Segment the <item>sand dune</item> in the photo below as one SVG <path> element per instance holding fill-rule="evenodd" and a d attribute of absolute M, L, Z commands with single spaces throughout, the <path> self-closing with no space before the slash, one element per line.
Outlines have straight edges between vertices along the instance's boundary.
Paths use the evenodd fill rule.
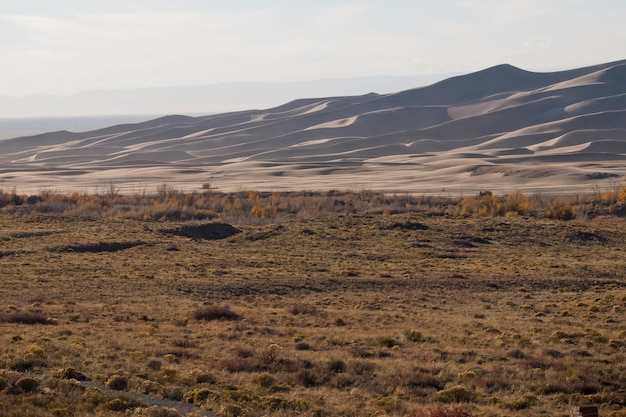
<path fill-rule="evenodd" d="M 626 172 L 626 60 L 559 72 L 534 73 L 505 64 L 462 76 L 454 77 L 429 86 L 390 94 L 299 99 L 271 109 L 233 112 L 199 117 L 168 116 L 135 124 L 127 124 L 81 133 L 63 131 L 0 141 L 0 187 L 35 193 L 40 187 L 86 191 L 114 182 L 124 190 L 167 183 L 187 190 L 198 190 L 207 182 L 224 190 L 251 188 L 268 190 L 319 189 L 363 187 L 382 190 L 427 193 L 470 193 L 486 189 L 497 191 L 522 190 L 560 192 L 583 191 L 613 184 Z"/>

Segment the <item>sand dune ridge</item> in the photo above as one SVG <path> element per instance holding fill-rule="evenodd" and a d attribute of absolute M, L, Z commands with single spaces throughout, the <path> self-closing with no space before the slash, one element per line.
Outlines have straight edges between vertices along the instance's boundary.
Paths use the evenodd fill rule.
<path fill-rule="evenodd" d="M 535 73 L 505 64 L 462 76 L 453 77 L 429 86 L 389 94 L 299 99 L 271 109 L 242 111 L 196 117 L 171 115 L 141 123 L 119 125 L 88 132 L 61 131 L 0 141 L 0 188 L 14 187 L 28 193 L 43 186 L 67 190 L 93 189 L 108 181 L 126 187 L 167 183 L 189 189 L 199 189 L 207 181 L 224 190 L 251 188 L 270 190 L 342 188 L 362 184 L 376 189 L 431 193 L 442 192 L 467 192 L 484 189 L 526 189 L 581 190 L 626 174 L 622 162 L 626 157 L 626 60 L 551 73 Z"/>

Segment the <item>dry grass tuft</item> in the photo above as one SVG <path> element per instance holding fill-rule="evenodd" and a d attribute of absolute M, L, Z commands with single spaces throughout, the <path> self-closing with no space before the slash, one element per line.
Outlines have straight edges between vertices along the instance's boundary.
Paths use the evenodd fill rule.
<path fill-rule="evenodd" d="M 105 384 L 106 387 L 115 390 L 126 390 L 128 386 L 128 380 L 126 377 L 119 375 L 112 375 L 112 376 L 108 378 Z"/>
<path fill-rule="evenodd" d="M 302 314 L 305 315 L 314 315 L 318 313 L 318 309 L 317 306 L 307 303 L 299 302 L 293 304 L 288 310 L 291 314 L 296 315 Z"/>
<path fill-rule="evenodd" d="M 157 196 L 100 196 L 48 194 L 16 207 L 10 199 L 0 210 L 0 274 L 3 278 L 0 295 L 5 303 L 0 318 L 0 414 L 37 417 L 89 415 L 107 417 L 123 416 L 176 417 L 192 410 L 242 416 L 325 416 L 502 417 L 567 415 L 569 403 L 596 403 L 602 415 L 617 417 L 624 406 L 626 327 L 626 275 L 624 271 L 626 221 L 610 213 L 617 207 L 613 196 L 559 196 L 561 202 L 571 205 L 574 216 L 566 222 L 549 213 L 558 207 L 553 196 L 487 195 L 467 198 L 463 216 L 461 200 L 389 195 L 373 192 L 223 193 L 186 194 L 164 187 Z M 191 219 L 195 213 L 234 223 L 233 229 L 202 222 L 181 223 L 180 219 Z M 39 381 L 38 388 L 29 387 L 22 377 Z M 117 391 L 90 388 L 104 382 Z"/>
<path fill-rule="evenodd" d="M 0 321 L 6 323 L 26 324 L 31 325 L 37 324 L 50 325 L 55 325 L 58 323 L 46 315 L 42 313 L 34 312 L 12 312 L 0 316 Z"/>
<path fill-rule="evenodd" d="M 210 305 L 212 306 L 207 306 L 197 309 L 192 312 L 192 318 L 196 320 L 212 321 L 213 320 L 240 320 L 241 316 L 230 309 L 230 307 L 226 306 Z"/>

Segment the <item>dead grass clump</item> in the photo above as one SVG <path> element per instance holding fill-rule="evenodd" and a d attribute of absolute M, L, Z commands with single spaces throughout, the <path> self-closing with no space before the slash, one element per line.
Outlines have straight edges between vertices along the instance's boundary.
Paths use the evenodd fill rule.
<path fill-rule="evenodd" d="M 194 382 L 200 384 L 215 384 L 217 381 L 216 377 L 212 374 L 208 372 L 203 371 L 196 369 L 194 369 L 191 373 Z"/>
<path fill-rule="evenodd" d="M 98 407 L 109 411 L 123 412 L 141 407 L 145 407 L 147 405 L 142 402 L 133 398 L 127 397 L 119 397 L 110 400 Z"/>
<path fill-rule="evenodd" d="M 260 386 L 264 388 L 268 388 L 272 386 L 276 383 L 276 378 L 272 375 L 268 373 L 263 373 L 258 375 L 254 378 L 254 382 Z"/>
<path fill-rule="evenodd" d="M 504 391 L 508 390 L 511 386 L 510 382 L 506 378 L 502 376 L 500 377 L 489 377 L 481 378 L 476 381 L 475 385 L 486 393 L 491 393 L 500 391 Z"/>
<path fill-rule="evenodd" d="M 174 385 L 165 385 L 160 389 L 159 394 L 164 398 L 176 401 L 182 401 L 184 397 L 184 391 L 182 387 Z"/>
<path fill-rule="evenodd" d="M 553 358 L 561 358 L 565 355 L 559 351 L 554 349 L 545 349 L 543 353 L 548 356 L 552 357 Z"/>
<path fill-rule="evenodd" d="M 349 348 L 349 352 L 353 357 L 358 358 L 371 358 L 376 356 L 375 352 L 369 349 L 363 347 L 357 346 L 353 346 Z"/>
<path fill-rule="evenodd" d="M 236 356 L 240 358 L 250 358 L 254 356 L 256 352 L 251 348 L 243 346 L 240 346 L 235 349 Z"/>
<path fill-rule="evenodd" d="M 294 375 L 295 383 L 305 387 L 315 387 L 324 385 L 328 381 L 329 377 L 329 373 L 318 367 L 314 368 L 306 369 L 301 370 Z"/>
<path fill-rule="evenodd" d="M 157 371 L 161 369 L 162 365 L 162 362 L 158 360 L 153 360 L 155 359 L 148 361 L 146 365 L 149 369 Z"/>
<path fill-rule="evenodd" d="M 42 313 L 36 312 L 21 312 L 17 311 L 15 312 L 8 313 L 0 316 L 0 321 L 5 323 L 24 324 L 32 325 L 37 324 L 50 325 L 54 325 L 58 324 L 57 321 L 50 318 L 46 315 Z"/>
<path fill-rule="evenodd" d="M 81 372 L 72 367 L 68 367 L 59 370 L 53 374 L 56 378 L 67 379 L 74 379 L 80 381 L 87 381 L 89 378 Z"/>
<path fill-rule="evenodd" d="M 378 344 L 381 346 L 389 348 L 393 348 L 395 346 L 399 346 L 400 342 L 396 339 L 392 337 L 383 337 L 378 340 Z"/>
<path fill-rule="evenodd" d="M 356 375 L 363 376 L 371 376 L 375 373 L 376 368 L 375 364 L 369 361 L 361 360 L 350 360 L 347 365 L 349 371 Z"/>
<path fill-rule="evenodd" d="M 83 244 L 63 246 L 52 249 L 53 251 L 64 252 L 87 253 L 108 253 L 121 251 L 145 244 L 144 242 L 99 242 L 92 244 Z"/>
<path fill-rule="evenodd" d="M 288 400 L 281 398 L 272 396 L 263 399 L 260 405 L 264 409 L 268 409 L 273 411 L 294 412 L 298 412 L 298 414 L 309 409 L 309 403 L 302 399 L 296 399 Z"/>
<path fill-rule="evenodd" d="M 528 357 L 524 352 L 519 349 L 515 349 L 508 352 L 507 355 L 509 357 L 517 359 L 525 359 Z"/>
<path fill-rule="evenodd" d="M 40 385 L 40 381 L 38 379 L 30 377 L 22 377 L 15 382 L 15 386 L 23 392 L 28 393 L 34 392 L 38 389 Z"/>
<path fill-rule="evenodd" d="M 411 230 L 415 231 L 418 230 L 428 230 L 430 227 L 426 225 L 415 221 L 408 221 L 406 222 L 395 222 L 390 225 L 385 228 L 389 230 L 395 229 L 404 230 Z"/>
<path fill-rule="evenodd" d="M 92 411 L 101 405 L 104 404 L 110 400 L 110 397 L 98 389 L 93 387 L 90 387 L 84 392 L 80 399 L 81 404 L 83 408 L 87 411 Z"/>
<path fill-rule="evenodd" d="M 626 395 L 623 389 L 604 392 L 593 394 L 584 396 L 582 401 L 586 403 L 593 404 L 612 404 L 624 407 L 626 406 Z"/>
<path fill-rule="evenodd" d="M 346 369 L 346 363 L 342 360 L 331 360 L 328 364 L 328 368 L 329 372 L 334 373 L 341 373 L 345 371 Z"/>
<path fill-rule="evenodd" d="M 282 349 L 279 345 L 275 344 L 271 344 L 260 352 L 260 358 L 264 364 L 269 364 L 274 363 L 278 361 L 281 353 Z"/>
<path fill-rule="evenodd" d="M 404 415 L 406 411 L 405 409 L 404 402 L 399 397 L 393 396 L 395 397 L 383 397 L 377 398 L 372 401 L 372 405 L 376 407 L 380 408 L 389 414 L 394 415 Z"/>
<path fill-rule="evenodd" d="M 572 388 L 568 385 L 564 383 L 546 383 L 533 390 L 540 394 L 546 395 L 561 394 L 568 394 L 572 393 Z"/>
<path fill-rule="evenodd" d="M 47 367 L 48 365 L 46 361 L 42 358 L 31 355 L 27 355 L 24 357 L 19 357 L 9 361 L 7 368 L 14 371 L 21 372 L 26 372 L 31 371 L 35 368 Z"/>
<path fill-rule="evenodd" d="M 172 340 L 172 345 L 176 347 L 183 348 L 191 348 L 196 347 L 199 345 L 195 341 L 188 338 L 176 338 Z"/>
<path fill-rule="evenodd" d="M 172 356 L 178 359 L 191 359 L 196 358 L 199 356 L 195 353 L 190 351 L 186 348 L 182 347 L 184 348 L 171 348 L 164 351 L 164 356 Z"/>
<path fill-rule="evenodd" d="M 411 330 L 406 330 L 403 335 L 406 340 L 411 342 L 418 343 L 424 341 L 424 337 L 422 333 L 422 332 L 413 329 Z"/>
<path fill-rule="evenodd" d="M 303 315 L 313 315 L 317 314 L 318 310 L 316 306 L 311 304 L 301 302 L 297 302 L 292 305 L 288 310 L 291 314 L 296 315 L 302 314 Z"/>
<path fill-rule="evenodd" d="M 582 349 L 574 349 L 569 353 L 573 356 L 578 357 L 592 357 L 593 355 L 588 350 Z"/>
<path fill-rule="evenodd" d="M 521 362 L 521 366 L 530 369 L 539 369 L 544 370 L 548 369 L 553 366 L 553 363 L 549 361 L 544 358 L 529 357 Z"/>
<path fill-rule="evenodd" d="M 465 386 L 458 385 L 447 389 L 441 390 L 434 394 L 433 399 L 437 401 L 444 402 L 472 402 L 476 400 L 479 394 L 473 390 L 468 390 Z"/>
<path fill-rule="evenodd" d="M 226 404 L 221 407 L 219 414 L 225 417 L 238 417 L 242 416 L 247 412 L 244 408 L 239 405 L 235 404 Z"/>
<path fill-rule="evenodd" d="M 212 390 L 205 388 L 199 388 L 192 391 L 188 392 L 183 395 L 183 399 L 186 403 L 195 404 L 203 404 L 209 399 L 219 400 L 220 394 Z"/>
<path fill-rule="evenodd" d="M 405 382 L 406 385 L 411 388 L 424 388 L 426 389 L 431 388 L 439 390 L 443 389 L 445 385 L 445 382 L 439 378 L 431 375 L 421 374 L 412 374 Z"/>
<path fill-rule="evenodd" d="M 415 412 L 410 414 L 409 417 L 476 417 L 476 415 L 468 411 L 458 407 L 453 408 L 439 408 L 433 409 L 427 412 L 421 411 Z"/>
<path fill-rule="evenodd" d="M 134 416 L 137 417 L 181 417 L 181 415 L 176 409 L 172 408 L 164 407 L 153 406 L 145 409 L 136 410 Z"/>
<path fill-rule="evenodd" d="M 119 391 L 125 390 L 128 386 L 128 380 L 126 377 L 119 375 L 112 375 L 112 376 L 108 378 L 105 384 L 106 387 L 110 389 L 117 390 L 121 390 Z"/>
<path fill-rule="evenodd" d="M 206 306 L 196 310 L 192 312 L 192 317 L 196 320 L 212 321 L 215 320 L 240 320 L 241 316 L 233 311 L 227 306 Z"/>
<path fill-rule="evenodd" d="M 221 368 L 231 373 L 246 372 L 256 372 L 265 371 L 267 368 L 263 362 L 259 358 L 251 357 L 241 358 L 243 357 L 232 357 L 223 359 L 219 363 Z"/>
<path fill-rule="evenodd" d="M 530 395 L 526 395 L 522 397 L 515 400 L 503 403 L 504 407 L 511 410 L 524 410 L 530 408 L 538 400 L 536 396 Z"/>
<path fill-rule="evenodd" d="M 313 347 L 309 344 L 305 342 L 299 342 L 295 344 L 294 348 L 297 350 L 302 350 L 300 351 L 307 350 L 311 350 L 312 348 Z"/>
<path fill-rule="evenodd" d="M 445 381 L 429 371 L 419 368 L 411 370 L 401 370 L 392 376 L 389 382 L 390 384 L 407 388 L 413 391 L 414 394 L 425 396 L 427 392 L 440 391 L 444 389 L 445 385 Z"/>

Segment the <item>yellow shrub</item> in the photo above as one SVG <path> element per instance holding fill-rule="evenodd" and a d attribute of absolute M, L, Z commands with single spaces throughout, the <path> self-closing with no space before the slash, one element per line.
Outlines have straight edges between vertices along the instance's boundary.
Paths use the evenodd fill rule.
<path fill-rule="evenodd" d="M 618 197 L 618 201 L 621 202 L 625 202 L 626 200 L 626 186 L 624 186 L 620 191 Z"/>
<path fill-rule="evenodd" d="M 504 212 L 504 207 L 500 202 L 498 197 L 490 194 L 486 194 L 478 197 L 468 197 L 462 200 L 461 216 L 476 216 L 485 217 L 502 215 Z"/>
<path fill-rule="evenodd" d="M 558 198 L 555 198 L 551 203 L 549 208 L 545 216 L 552 219 L 565 220 L 570 220 L 574 218 L 574 210 L 571 204 L 565 202 Z"/>
<path fill-rule="evenodd" d="M 506 198 L 506 207 L 505 212 L 515 212 L 521 215 L 525 214 L 529 211 L 530 207 L 529 201 L 525 195 L 519 191 L 515 191 L 508 194 Z"/>

